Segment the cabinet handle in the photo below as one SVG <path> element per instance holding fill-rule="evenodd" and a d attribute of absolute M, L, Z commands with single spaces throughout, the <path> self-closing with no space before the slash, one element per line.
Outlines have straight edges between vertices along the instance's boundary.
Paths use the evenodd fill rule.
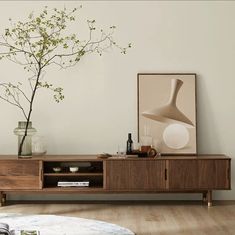
<path fill-rule="evenodd" d="M 41 184 L 43 187 L 43 169 L 41 169 Z"/>
<path fill-rule="evenodd" d="M 167 169 L 165 169 L 165 180 L 167 180 Z"/>

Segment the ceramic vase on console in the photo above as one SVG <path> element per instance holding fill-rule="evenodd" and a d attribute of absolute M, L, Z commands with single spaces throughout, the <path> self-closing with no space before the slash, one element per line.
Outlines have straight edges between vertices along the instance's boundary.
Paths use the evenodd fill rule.
<path fill-rule="evenodd" d="M 25 139 L 22 148 L 22 153 L 18 156 L 22 158 L 26 157 L 27 158 L 32 156 L 32 136 L 36 133 L 36 129 L 32 127 L 32 122 L 29 122 L 28 126 L 27 135 Z M 14 129 L 14 134 L 18 136 L 18 153 L 19 151 L 20 146 L 23 136 L 24 136 L 27 122 L 25 121 L 21 121 L 19 122 L 18 123 L 18 127 Z"/>

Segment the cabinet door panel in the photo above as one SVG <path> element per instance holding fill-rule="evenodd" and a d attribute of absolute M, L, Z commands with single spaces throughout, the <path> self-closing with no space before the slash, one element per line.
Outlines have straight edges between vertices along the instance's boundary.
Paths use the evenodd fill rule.
<path fill-rule="evenodd" d="M 145 160 L 147 161 L 141 160 L 108 160 L 106 163 L 107 170 L 106 168 L 107 180 L 106 178 L 107 185 L 107 189 L 116 191 L 120 190 L 135 191 L 155 191 L 165 189 L 165 179 L 164 175 L 165 167 L 165 161 L 163 160 L 153 161 L 155 160 Z"/>
<path fill-rule="evenodd" d="M 166 185 L 165 178 L 165 161 L 157 160 L 149 160 L 145 161 L 131 161 L 129 162 L 130 166 L 130 173 L 129 177 L 130 183 L 130 190 L 146 190 L 144 191 L 151 190 L 158 190 L 165 189 L 165 183 Z"/>
<path fill-rule="evenodd" d="M 127 161 L 117 160 L 106 161 L 106 187 L 107 189 L 116 190 L 124 190 L 129 188 L 129 165 Z"/>
<path fill-rule="evenodd" d="M 24 160 L 19 160 L 13 161 L 0 161 L 0 190 L 4 190 L 25 189 L 39 189 L 40 187 L 40 178 L 39 161 L 29 160 L 30 161 Z"/>
<path fill-rule="evenodd" d="M 32 177 L 24 176 L 0 176 L 0 190 L 6 190 L 23 189 L 39 189 L 39 177 L 31 176 Z"/>
<path fill-rule="evenodd" d="M 184 190 L 197 189 L 198 187 L 198 167 L 197 160 L 193 160 L 192 159 L 188 160 L 169 160 L 169 166 L 168 170 L 169 182 L 168 180 L 169 189 L 177 190 Z"/>
<path fill-rule="evenodd" d="M 166 180 L 165 176 L 166 162 L 165 160 L 159 160 L 155 161 L 148 161 L 147 164 L 148 177 L 147 175 L 148 181 L 148 185 L 149 189 L 153 190 L 156 189 L 166 189 Z"/>
<path fill-rule="evenodd" d="M 39 161 L 29 160 L 12 160 L 10 161 L 0 161 L 0 176 L 38 176 L 39 174 Z"/>
<path fill-rule="evenodd" d="M 229 172 L 229 161 L 227 160 L 200 160 L 198 161 L 199 175 L 199 188 L 204 189 L 229 189 L 230 187 Z"/>

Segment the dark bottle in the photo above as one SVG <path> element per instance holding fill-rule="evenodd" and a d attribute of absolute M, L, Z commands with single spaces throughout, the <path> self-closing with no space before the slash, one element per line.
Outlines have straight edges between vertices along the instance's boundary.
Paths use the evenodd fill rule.
<path fill-rule="evenodd" d="M 128 138 L 127 143 L 126 154 L 131 154 L 133 149 L 133 142 L 131 137 L 131 133 L 128 133 Z"/>

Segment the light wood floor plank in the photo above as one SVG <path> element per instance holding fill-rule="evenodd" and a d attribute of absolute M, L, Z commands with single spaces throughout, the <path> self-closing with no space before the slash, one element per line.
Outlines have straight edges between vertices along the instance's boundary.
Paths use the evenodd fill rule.
<path fill-rule="evenodd" d="M 50 214 L 79 217 L 91 219 L 95 219 L 113 223 L 129 228 L 138 235 L 220 235 L 235 235 L 235 201 L 220 202 L 216 202 L 214 207 L 208 208 L 200 202 L 167 202 L 163 202 L 140 204 L 133 203 L 125 204 L 118 203 L 112 204 L 15 204 L 0 208 L 0 213 L 12 213 L 35 214 Z"/>

